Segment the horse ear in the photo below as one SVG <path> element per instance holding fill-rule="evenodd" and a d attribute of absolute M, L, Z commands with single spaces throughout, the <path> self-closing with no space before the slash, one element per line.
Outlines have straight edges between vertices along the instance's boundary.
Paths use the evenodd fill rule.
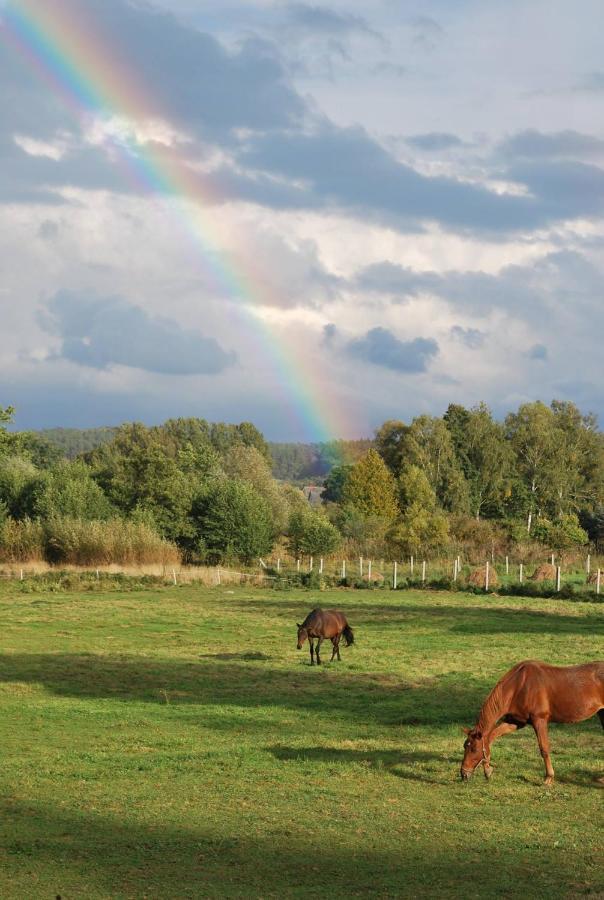
<path fill-rule="evenodd" d="M 475 734 L 476 739 L 480 740 L 482 737 L 482 732 L 480 731 L 476 731 Z"/>
<path fill-rule="evenodd" d="M 464 734 L 468 735 L 471 733 L 471 729 L 466 727 L 462 727 L 461 730 Z"/>
<path fill-rule="evenodd" d="M 298 623 L 296 623 L 296 627 L 299 628 L 303 627 Z"/>

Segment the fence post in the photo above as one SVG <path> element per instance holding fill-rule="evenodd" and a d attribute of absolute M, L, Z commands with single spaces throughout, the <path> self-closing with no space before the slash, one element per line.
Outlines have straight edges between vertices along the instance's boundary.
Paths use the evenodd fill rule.
<path fill-rule="evenodd" d="M 373 561 L 369 560 L 368 565 L 368 579 L 369 583 L 371 580 L 372 566 L 372 562 Z"/>
<path fill-rule="evenodd" d="M 393 589 L 396 590 L 397 588 L 397 563 L 395 560 L 394 564 L 393 579 Z"/>
<path fill-rule="evenodd" d="M 175 570 L 173 567 L 172 572 L 173 578 L 173 582 L 176 586 L 177 583 L 177 579 Z"/>
<path fill-rule="evenodd" d="M 410 558 L 410 572 L 411 576 L 413 576 L 414 570 L 414 558 L 412 555 Z"/>
<path fill-rule="evenodd" d="M 555 555 L 553 552 L 551 555 L 551 565 L 554 566 L 555 564 Z"/>
<path fill-rule="evenodd" d="M 487 559 L 485 569 L 485 591 L 488 591 L 489 587 L 489 562 Z"/>
<path fill-rule="evenodd" d="M 523 582 L 523 563 L 520 563 L 519 566 L 519 583 L 522 584 Z"/>
<path fill-rule="evenodd" d="M 324 564 L 323 558 L 320 558 L 319 570 L 319 574 L 322 574 L 323 572 L 323 562 Z"/>
<path fill-rule="evenodd" d="M 277 572 L 280 572 L 281 564 L 281 560 L 279 557 L 277 560 Z"/>
<path fill-rule="evenodd" d="M 588 576 L 590 575 L 591 565 L 591 558 L 590 554 L 587 555 L 586 566 L 586 571 Z"/>
<path fill-rule="evenodd" d="M 362 578 L 363 574 L 363 558 L 362 555 L 359 559 L 359 569 L 360 575 Z"/>
<path fill-rule="evenodd" d="M 296 562 L 297 567 L 297 571 L 299 574 L 300 570 L 300 559 L 298 558 Z"/>
<path fill-rule="evenodd" d="M 601 577 L 601 571 L 598 567 L 597 573 L 596 586 L 596 593 L 598 594 L 600 593 Z"/>
<path fill-rule="evenodd" d="M 556 577 L 556 591 L 558 592 L 560 591 L 561 581 L 561 566 L 559 565 L 557 566 Z"/>
<path fill-rule="evenodd" d="M 454 562 L 454 568 L 453 579 L 456 583 L 457 580 L 458 574 L 458 562 L 457 557 Z"/>
<path fill-rule="evenodd" d="M 221 585 L 221 578 L 220 571 L 220 567 L 217 567 L 217 584 L 220 585 Z"/>
<path fill-rule="evenodd" d="M 342 576 L 341 574 L 342 579 L 345 579 L 346 577 L 346 560 L 342 560 Z"/>
<path fill-rule="evenodd" d="M 24 575 L 22 567 L 20 570 L 20 580 L 24 580 Z"/>
<path fill-rule="evenodd" d="M 506 554 L 505 561 L 506 576 L 507 575 L 509 575 L 509 558 Z"/>
<path fill-rule="evenodd" d="M 422 563 L 422 583 L 425 583 L 426 577 L 426 564 L 425 559 Z"/>
<path fill-rule="evenodd" d="M 313 565 L 314 563 L 313 556 L 310 556 L 309 568 L 309 572 L 312 572 L 313 570 Z"/>

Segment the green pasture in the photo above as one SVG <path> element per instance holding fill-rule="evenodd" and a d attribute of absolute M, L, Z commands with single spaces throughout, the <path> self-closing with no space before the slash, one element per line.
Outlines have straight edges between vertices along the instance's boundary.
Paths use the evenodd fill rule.
<path fill-rule="evenodd" d="M 603 733 L 598 719 L 550 729 L 557 785 L 544 788 L 542 763 L 531 728 L 501 740 L 494 749 L 495 774 L 489 784 L 480 775 L 464 786 L 459 779 L 463 726 L 471 724 L 489 687 L 515 662 L 527 656 L 565 665 L 603 657 L 604 607 L 589 603 L 423 592 L 362 591 L 288 592 L 244 588 L 153 587 L 137 592 L 26 594 L 15 583 L 0 586 L 2 640 L 0 659 L 0 897 L 41 898 L 382 897 L 562 897 L 603 896 Z M 295 623 L 316 605 L 342 608 L 356 631 L 357 644 L 342 650 L 342 662 L 310 668 L 308 652 L 295 649 Z"/>

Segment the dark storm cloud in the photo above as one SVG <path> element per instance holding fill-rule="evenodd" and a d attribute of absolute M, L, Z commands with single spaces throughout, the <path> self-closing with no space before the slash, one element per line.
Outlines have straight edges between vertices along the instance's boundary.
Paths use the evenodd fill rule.
<path fill-rule="evenodd" d="M 215 37 L 180 22 L 168 12 L 125 0 L 87 0 L 86 9 L 101 39 L 111 46 L 116 62 L 125 61 L 155 105 L 177 128 L 224 149 L 237 165 L 216 176 L 224 179 L 225 196 L 249 200 L 272 209 L 304 209 L 333 211 L 415 233 L 431 222 L 448 229 L 478 234 L 527 232 L 569 219 L 603 215 L 604 171 L 575 162 L 551 161 L 535 166 L 520 156 L 502 175 L 526 187 L 526 195 L 498 192 L 448 176 L 430 177 L 399 161 L 360 127 L 343 128 L 319 117 L 291 85 L 277 48 L 265 40 L 248 39 L 235 50 L 227 50 Z M 15 133 L 52 141 L 67 126 L 65 112 L 43 84 L 35 81 L 25 64 L 3 49 L 0 67 L 0 152 L 2 156 L 0 199 L 56 201 L 54 190 L 69 185 L 112 190 L 131 191 L 106 150 L 96 147 L 73 147 L 60 161 L 31 156 L 9 145 Z M 322 31 L 368 30 L 362 18 L 300 3 L 290 8 L 290 14 Z M 455 146 L 455 135 L 434 133 L 409 138 L 425 150 Z M 439 36 L 443 30 L 432 20 L 422 16 L 411 25 L 417 34 Z M 61 0 L 61 9 L 81 14 L 81 0 Z M 207 148 L 193 143 L 188 146 L 193 159 L 207 153 Z"/>
<path fill-rule="evenodd" d="M 494 274 L 477 271 L 418 271 L 386 261 L 363 268 L 351 282 L 351 287 L 372 294 L 381 294 L 395 303 L 404 303 L 423 294 L 436 296 L 450 303 L 456 308 L 470 311 L 478 315 L 487 315 L 494 309 L 502 310 L 527 320 L 537 322 L 545 311 L 555 308 L 566 309 L 571 304 L 578 313 L 583 314 L 600 309 L 602 273 L 585 255 L 574 251 L 563 250 L 548 254 L 526 265 L 509 265 Z"/>
<path fill-rule="evenodd" d="M 118 297 L 105 298 L 85 296 L 62 290 L 50 299 L 40 317 L 40 321 L 45 330 L 61 338 L 61 358 L 87 367 L 103 369 L 116 364 L 168 375 L 218 374 L 235 362 L 234 354 L 225 352 L 215 340 L 183 328 L 173 320 L 151 317 L 142 309 Z"/>
<path fill-rule="evenodd" d="M 446 176 L 429 177 L 400 162 L 359 127 L 341 128 L 324 121 L 314 132 L 285 132 L 249 138 L 239 157 L 244 166 L 297 182 L 300 199 L 310 208 L 334 208 L 362 218 L 368 218 L 404 230 L 416 230 L 422 223 L 433 221 L 450 228 L 477 233 L 527 231 L 564 219 L 601 215 L 604 192 L 604 172 L 596 167 L 577 163 L 549 163 L 538 166 L 520 162 L 508 168 L 505 177 L 528 187 L 528 195 L 502 194 Z"/>
<path fill-rule="evenodd" d="M 382 327 L 375 327 L 367 332 L 364 336 L 351 340 L 346 347 L 347 353 L 354 358 L 402 373 L 418 373 L 426 371 L 428 363 L 438 352 L 438 343 L 432 339 L 417 338 L 411 341 L 405 342 L 400 340 L 389 330 Z"/>

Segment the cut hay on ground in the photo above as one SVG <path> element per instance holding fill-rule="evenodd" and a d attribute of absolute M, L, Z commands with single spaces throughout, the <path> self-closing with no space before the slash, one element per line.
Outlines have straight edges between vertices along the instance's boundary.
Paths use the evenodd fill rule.
<path fill-rule="evenodd" d="M 479 587 L 486 588 L 486 566 L 482 566 L 472 571 L 468 579 L 469 584 Z M 496 587 L 499 583 L 496 569 L 492 566 L 489 566 L 489 588 Z"/>
<path fill-rule="evenodd" d="M 531 581 L 538 582 L 551 581 L 555 581 L 557 576 L 557 567 L 549 563 L 543 564 L 538 567 L 531 577 Z"/>

